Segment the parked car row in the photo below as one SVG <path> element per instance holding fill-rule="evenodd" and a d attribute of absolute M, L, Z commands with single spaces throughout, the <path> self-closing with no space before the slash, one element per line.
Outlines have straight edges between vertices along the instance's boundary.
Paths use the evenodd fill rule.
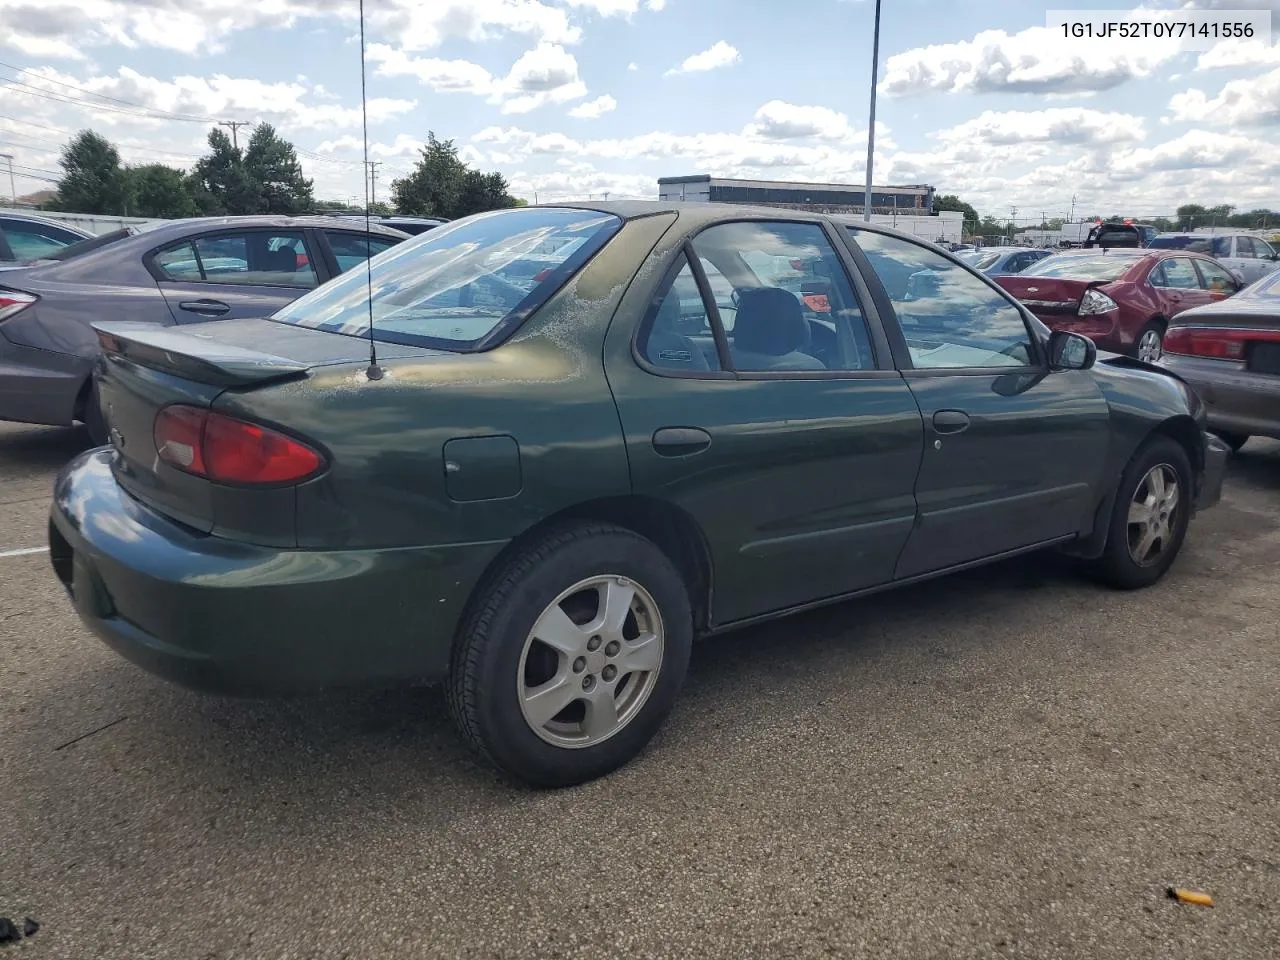
<path fill-rule="evenodd" d="M 1228 448 L 1206 432 L 1206 410 L 1194 390 L 1162 367 L 1100 352 L 1085 335 L 1049 327 L 998 283 L 932 244 L 850 217 L 712 204 L 618 201 L 516 209 L 463 218 L 396 245 L 262 318 L 220 319 L 204 325 L 128 321 L 142 303 L 186 318 L 184 304 L 212 300 L 203 251 L 261 279 L 312 285 L 338 271 L 331 224 L 273 223 L 235 249 L 218 233 L 170 232 L 118 240 L 113 269 L 131 277 L 137 301 L 91 324 L 101 350 L 94 374 L 111 443 L 77 457 L 58 475 L 48 535 L 52 565 L 84 622 L 121 655 L 174 682 L 226 692 L 276 694 L 351 685 L 444 680 L 452 713 L 466 740 L 509 775 L 543 787 L 579 783 L 626 764 L 656 734 L 677 699 L 695 638 L 1034 550 L 1064 549 L 1104 583 L 1128 590 L 1156 583 L 1178 556 L 1194 513 L 1218 501 Z M 1128 277 L 1139 260 L 1185 255 L 1108 253 Z"/>

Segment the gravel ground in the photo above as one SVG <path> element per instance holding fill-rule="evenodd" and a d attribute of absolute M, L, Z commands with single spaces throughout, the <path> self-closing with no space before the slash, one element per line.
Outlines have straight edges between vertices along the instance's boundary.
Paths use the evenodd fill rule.
<path fill-rule="evenodd" d="M 12 956 L 183 960 L 430 957 L 895 958 L 1276 958 L 1280 948 L 1280 445 L 1254 441 L 1232 464 L 1223 503 L 1196 520 L 1185 553 L 1161 586 L 1135 595 L 1109 592 L 1080 581 L 1052 559 L 1020 560 L 700 644 L 680 706 L 645 756 L 614 776 L 568 792 L 535 793 L 513 788 L 471 761 L 448 726 L 439 694 L 430 690 L 260 703 L 209 698 L 167 686 L 116 657 L 81 629 L 42 555 L 0 557 L 0 915 L 40 920 L 40 932 L 7 950 Z M 43 546 L 49 484 L 56 468 L 84 442 L 77 432 L 0 425 L 0 551 Z M 1215 909 L 1174 904 L 1164 894 L 1171 883 L 1212 892 Z"/>

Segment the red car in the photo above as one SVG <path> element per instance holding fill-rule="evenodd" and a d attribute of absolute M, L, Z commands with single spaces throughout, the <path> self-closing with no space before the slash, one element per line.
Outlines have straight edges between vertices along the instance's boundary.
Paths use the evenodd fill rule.
<path fill-rule="evenodd" d="M 1228 270 L 1210 257 L 1180 250 L 1112 249 L 1059 253 L 1043 259 L 1017 275 L 994 277 L 994 281 L 1025 305 L 1051 329 L 1079 333 L 1092 339 L 1100 349 L 1154 361 L 1162 356 L 1163 337 L 1171 318 L 1190 308 L 1219 301 L 1237 292 L 1241 287 Z"/>

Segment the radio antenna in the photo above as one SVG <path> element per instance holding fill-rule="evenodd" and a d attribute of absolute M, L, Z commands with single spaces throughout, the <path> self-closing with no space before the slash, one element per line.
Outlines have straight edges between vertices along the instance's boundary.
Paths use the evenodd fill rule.
<path fill-rule="evenodd" d="M 363 151 L 363 162 L 366 233 L 366 270 L 368 305 L 368 319 L 369 365 L 366 371 L 367 380 L 376 381 L 382 379 L 383 373 L 377 362 L 374 332 L 374 314 L 372 300 L 371 239 L 371 216 L 369 148 L 367 121 L 366 66 L 364 0 L 359 0 L 361 82 Z"/>

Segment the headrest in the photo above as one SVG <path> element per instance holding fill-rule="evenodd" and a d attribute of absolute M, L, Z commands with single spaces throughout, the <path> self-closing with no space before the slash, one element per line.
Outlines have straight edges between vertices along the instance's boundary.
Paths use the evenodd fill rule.
<path fill-rule="evenodd" d="M 802 349 L 807 341 L 807 324 L 797 298 L 784 289 L 776 287 L 740 288 L 738 305 L 734 326 L 734 344 L 737 349 L 770 356 L 781 356 Z"/>

